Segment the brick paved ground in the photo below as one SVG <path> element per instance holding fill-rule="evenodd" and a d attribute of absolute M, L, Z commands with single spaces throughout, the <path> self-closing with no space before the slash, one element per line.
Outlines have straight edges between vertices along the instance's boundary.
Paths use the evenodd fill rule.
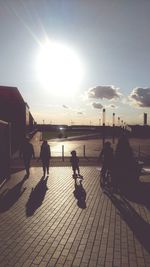
<path fill-rule="evenodd" d="M 150 266 L 150 214 L 149 191 L 150 176 L 145 175 L 141 178 L 145 181 L 143 190 L 139 191 L 137 196 L 132 194 L 125 199 L 117 195 L 109 196 L 103 193 L 100 187 L 99 180 L 99 169 L 95 166 L 81 166 L 81 172 L 84 178 L 82 182 L 82 186 L 77 182 L 76 187 L 72 174 L 71 167 L 51 167 L 48 179 L 42 180 L 42 169 L 38 167 L 31 168 L 31 174 L 29 178 L 25 180 L 24 177 L 25 172 L 21 171 L 12 175 L 10 180 L 0 189 L 0 266 L 24 267 L 33 266 L 47 267 L 58 266 L 80 266 L 82 267 L 87 266 L 91 267 L 98 266 L 130 267 L 139 266 Z M 134 187 L 133 192 L 136 192 Z"/>

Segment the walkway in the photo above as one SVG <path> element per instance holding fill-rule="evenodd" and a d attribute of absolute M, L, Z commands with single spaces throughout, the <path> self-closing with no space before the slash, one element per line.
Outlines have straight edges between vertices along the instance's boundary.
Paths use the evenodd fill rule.
<path fill-rule="evenodd" d="M 84 178 L 81 185 L 78 180 L 76 186 L 72 174 L 71 167 L 64 166 L 62 167 L 51 167 L 49 177 L 45 179 L 41 179 L 42 175 L 42 168 L 38 167 L 32 167 L 30 178 L 24 179 L 25 171 L 20 171 L 12 175 L 10 180 L 0 189 L 0 266 L 15 267 L 36 267 L 71 266 L 78 267 L 93 266 L 119 267 L 150 266 L 150 204 L 149 200 L 150 192 L 150 175 L 145 175 L 140 178 L 144 181 L 142 190 L 138 191 L 138 195 L 134 194 L 123 198 L 118 195 L 108 195 L 102 192 L 99 182 L 99 169 L 95 166 L 81 166 L 81 172 Z M 135 193 L 135 187 L 132 192 Z"/>

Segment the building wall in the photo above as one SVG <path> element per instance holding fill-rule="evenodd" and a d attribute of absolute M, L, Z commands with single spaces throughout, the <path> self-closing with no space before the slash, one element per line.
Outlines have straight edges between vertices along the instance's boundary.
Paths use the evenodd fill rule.
<path fill-rule="evenodd" d="M 3 180 L 8 179 L 10 174 L 10 131 L 9 124 L 3 121 L 0 121 L 0 185 Z"/>
<path fill-rule="evenodd" d="M 3 120 L 7 122 L 11 123 L 11 142 L 12 152 L 14 152 L 18 149 L 26 134 L 27 130 L 28 127 L 29 129 L 30 117 L 30 113 L 28 105 L 24 101 L 18 89 L 15 87 L 0 86 L 0 120 Z"/>

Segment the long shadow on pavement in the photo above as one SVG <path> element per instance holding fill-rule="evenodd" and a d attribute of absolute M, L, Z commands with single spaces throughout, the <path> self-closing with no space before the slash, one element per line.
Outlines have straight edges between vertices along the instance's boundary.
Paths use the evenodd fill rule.
<path fill-rule="evenodd" d="M 106 192 L 107 195 L 110 199 L 116 208 L 119 210 L 121 218 L 124 220 L 133 232 L 133 233 L 144 248 L 150 253 L 150 224 L 147 222 L 141 217 L 139 215 L 126 199 L 122 197 L 116 197 L 115 195 L 111 195 Z"/>
<path fill-rule="evenodd" d="M 149 211 L 150 209 L 150 183 L 148 182 L 142 182 L 140 181 L 136 183 L 123 190 L 122 192 L 125 197 L 125 198 L 129 200 L 137 203 L 140 204 L 144 205 Z"/>
<path fill-rule="evenodd" d="M 37 209 L 41 206 L 43 201 L 46 194 L 47 189 L 48 191 L 47 185 L 48 175 L 46 178 L 42 177 L 39 182 L 34 189 L 33 187 L 27 203 L 26 206 L 26 216 L 29 217 L 33 215 L 36 210 Z"/>
<path fill-rule="evenodd" d="M 14 174 L 25 169 L 24 167 L 18 167 L 14 168 L 11 168 L 11 174 Z"/>
<path fill-rule="evenodd" d="M 27 176 L 24 176 L 24 178 L 12 188 L 10 189 L 5 189 L 0 196 L 0 211 L 1 213 L 6 211 L 10 209 L 18 200 L 22 195 L 26 189 L 27 188 L 24 188 L 22 189 L 23 184 L 27 178 Z"/>
<path fill-rule="evenodd" d="M 77 181 L 77 179 L 75 179 L 75 188 L 74 193 L 73 191 L 75 197 L 78 201 L 77 202 L 78 207 L 84 209 L 86 208 L 86 192 L 82 184 L 82 180 Z"/>

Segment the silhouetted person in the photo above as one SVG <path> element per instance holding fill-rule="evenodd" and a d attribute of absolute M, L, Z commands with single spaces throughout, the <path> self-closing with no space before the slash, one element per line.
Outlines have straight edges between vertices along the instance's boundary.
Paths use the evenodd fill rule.
<path fill-rule="evenodd" d="M 34 158 L 35 158 L 34 149 L 32 144 L 30 143 L 28 138 L 25 138 L 25 139 L 22 145 L 20 152 L 20 157 L 23 158 L 24 164 L 26 171 L 28 177 L 30 173 L 30 171 L 29 173 L 31 159 Z"/>
<path fill-rule="evenodd" d="M 115 156 L 115 171 L 114 175 L 116 178 L 116 183 L 118 183 L 122 188 L 132 182 L 136 182 L 138 181 L 139 173 L 139 167 L 137 162 L 135 158 L 131 147 L 127 137 L 126 135 L 122 135 L 118 141 L 118 143 L 116 147 Z"/>
<path fill-rule="evenodd" d="M 76 173 L 76 170 L 79 176 L 80 174 L 79 163 L 79 159 L 76 154 L 76 151 L 74 150 L 72 151 L 71 152 L 71 156 L 70 160 L 72 167 L 73 172 L 73 176 L 74 176 L 78 175 Z"/>
<path fill-rule="evenodd" d="M 51 152 L 50 147 L 47 142 L 46 140 L 44 141 L 43 142 L 41 146 L 40 154 L 40 158 L 42 162 L 43 170 L 43 176 L 45 176 L 47 170 L 47 174 L 49 175 L 49 165 L 51 156 Z"/>
<path fill-rule="evenodd" d="M 102 166 L 101 173 L 103 177 L 105 182 L 107 182 L 106 179 L 106 175 L 107 171 L 111 171 L 109 172 L 112 173 L 113 163 L 114 157 L 113 152 L 113 148 L 111 147 L 111 143 L 108 141 L 104 143 L 104 147 L 103 147 L 99 156 L 99 159 L 102 160 Z"/>

